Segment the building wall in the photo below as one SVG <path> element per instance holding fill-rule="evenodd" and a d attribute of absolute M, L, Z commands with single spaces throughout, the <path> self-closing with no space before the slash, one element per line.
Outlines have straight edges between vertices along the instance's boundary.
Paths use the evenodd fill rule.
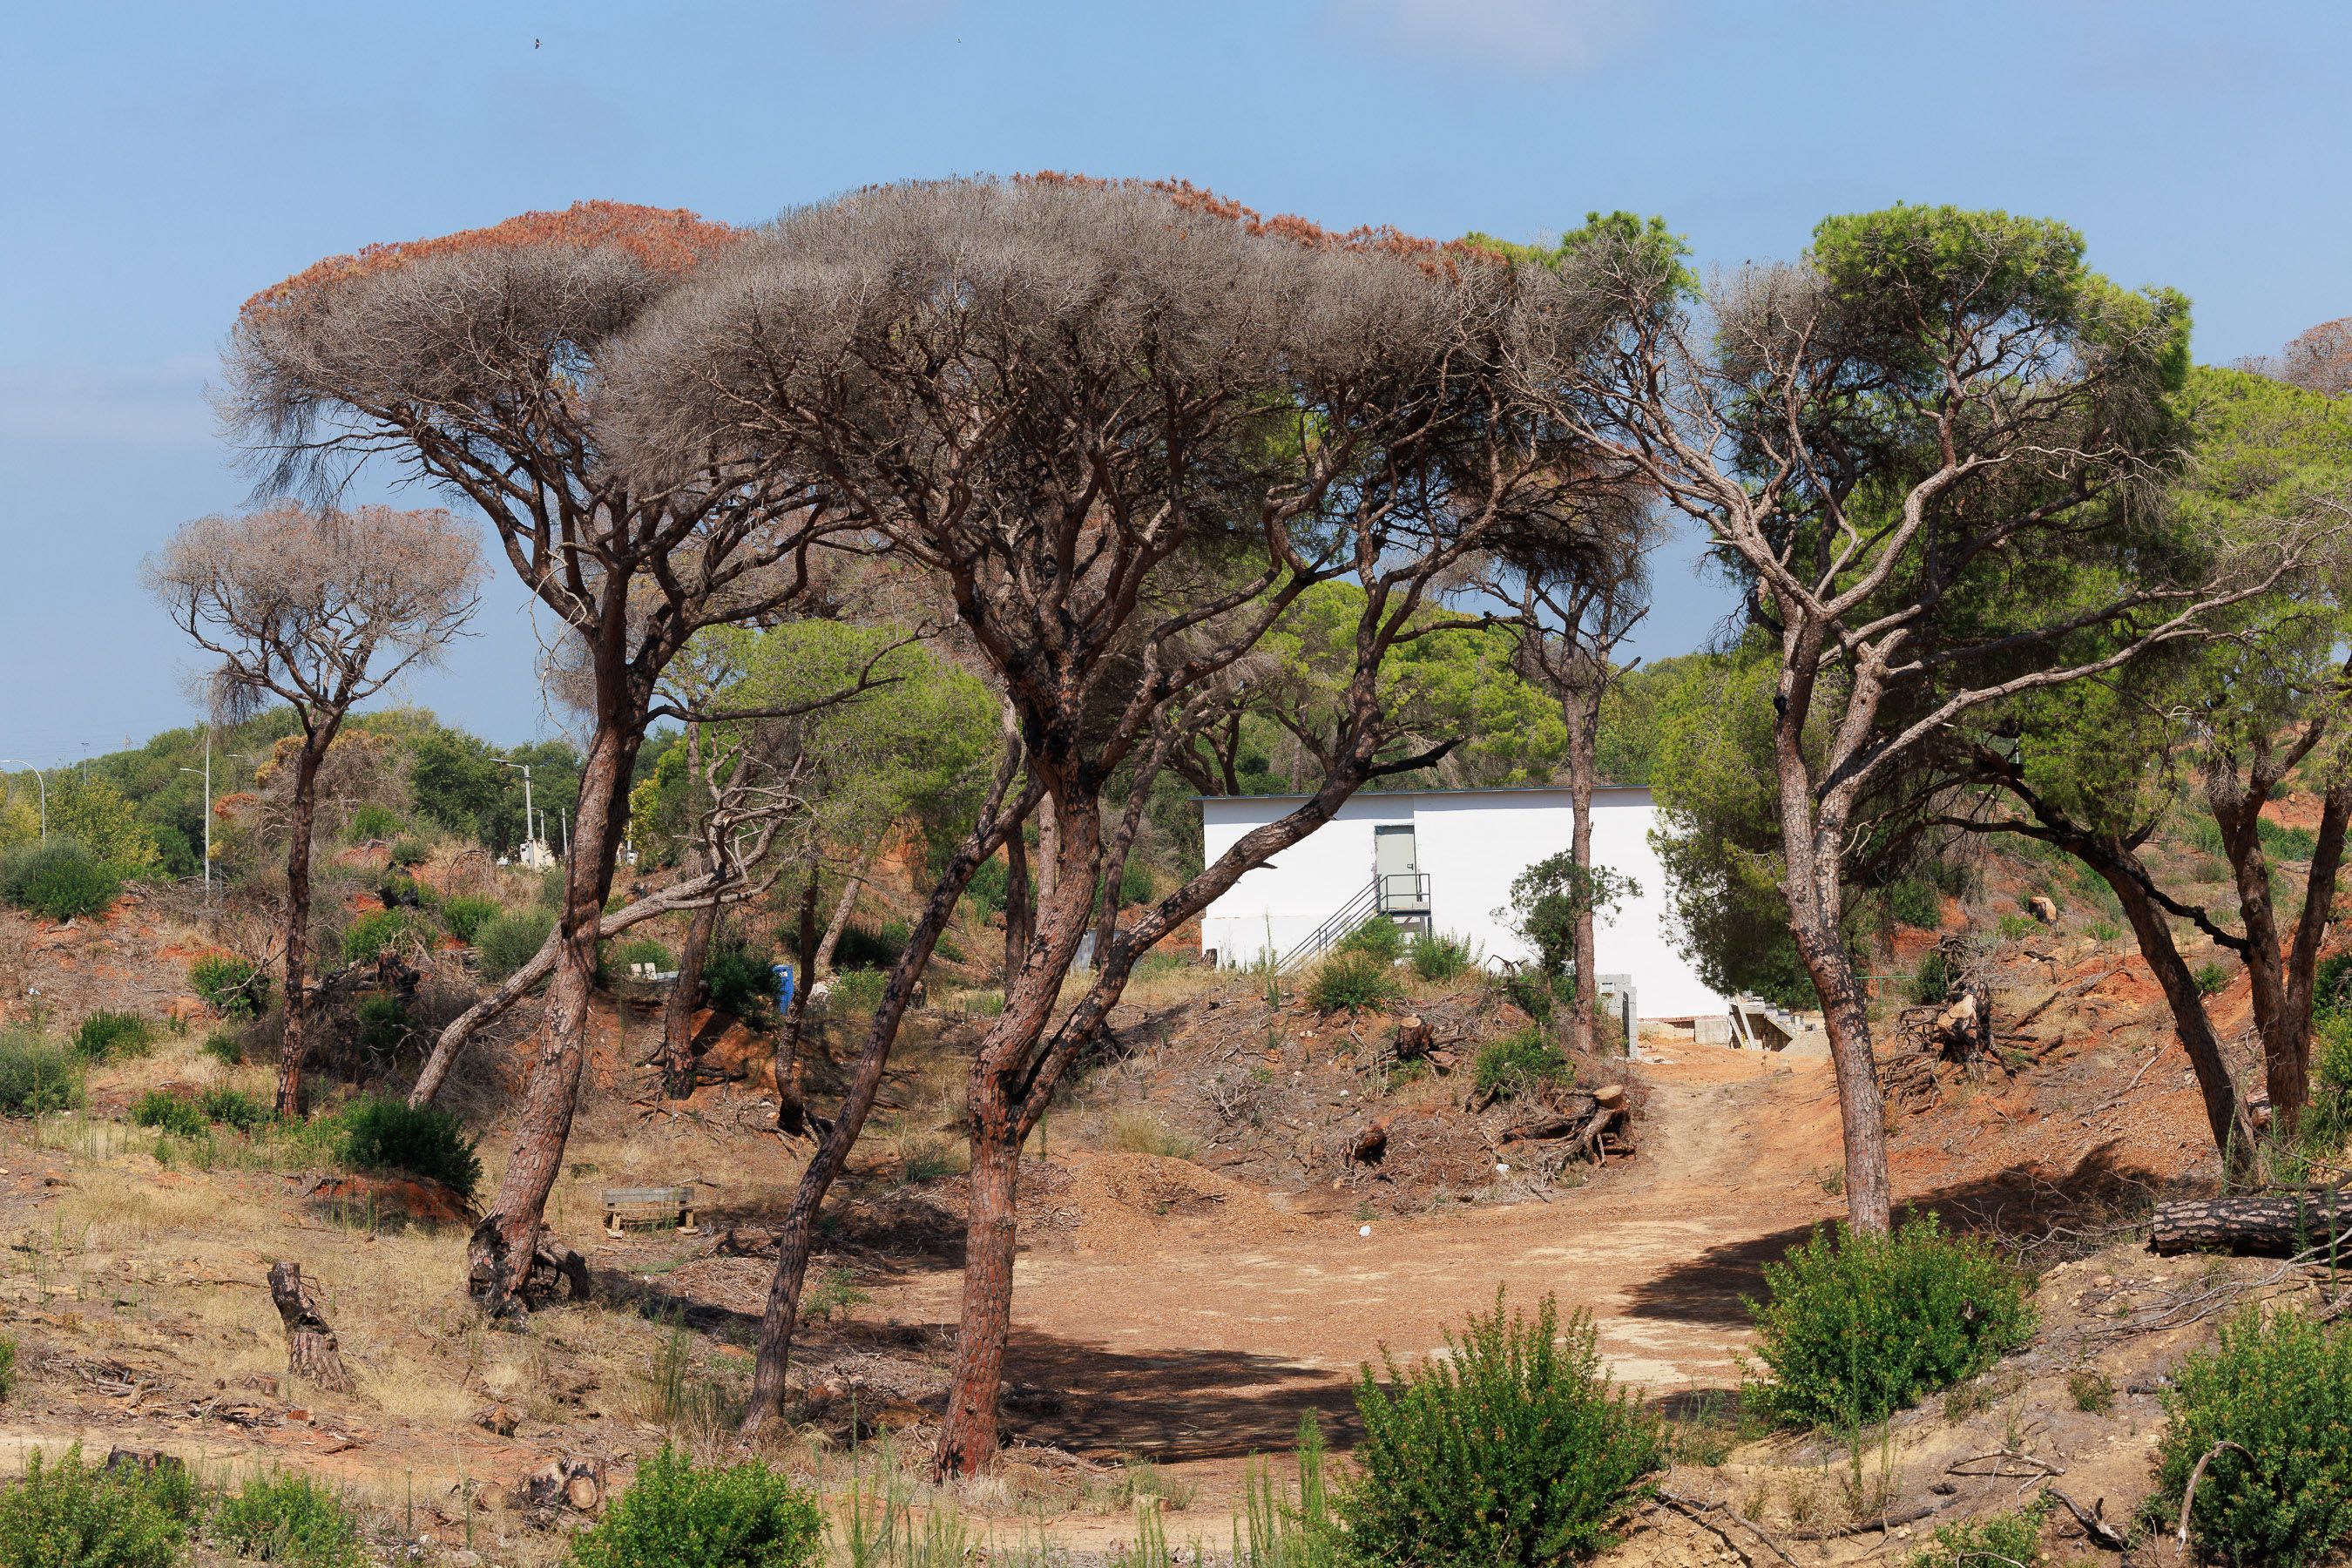
<path fill-rule="evenodd" d="M 1202 917 L 1202 942 L 1226 964 L 1247 964 L 1269 946 L 1279 955 L 1305 939 L 1372 879 L 1374 826 L 1386 823 L 1413 826 L 1420 869 L 1429 877 L 1434 930 L 1467 937 L 1486 954 L 1525 960 L 1533 954 L 1497 918 L 1507 904 L 1511 881 L 1527 867 L 1569 847 L 1572 818 L 1570 795 L 1559 789 L 1360 793 L 1325 826 L 1243 879 Z M 1632 975 L 1641 1016 L 1673 1017 L 1721 1011 L 1726 1005 L 1675 949 L 1663 868 L 1648 840 L 1655 811 L 1647 788 L 1598 790 L 1593 805 L 1594 863 L 1631 876 L 1641 889 L 1597 928 L 1600 973 Z M 1276 819 L 1297 805 L 1297 796 L 1203 799 L 1203 849 L 1212 862 L 1251 828 Z"/>

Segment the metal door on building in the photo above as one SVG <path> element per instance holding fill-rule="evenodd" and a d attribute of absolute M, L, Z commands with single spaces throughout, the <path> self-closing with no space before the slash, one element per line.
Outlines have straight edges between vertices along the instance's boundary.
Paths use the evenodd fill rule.
<path fill-rule="evenodd" d="M 1414 827 L 1410 824 L 1374 826 L 1375 871 L 1380 889 L 1380 906 L 1383 910 L 1418 908 L 1420 881 Z"/>

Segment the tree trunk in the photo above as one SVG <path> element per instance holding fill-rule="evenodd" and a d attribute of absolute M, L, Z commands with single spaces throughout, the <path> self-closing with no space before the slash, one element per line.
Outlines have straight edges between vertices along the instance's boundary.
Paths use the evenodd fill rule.
<path fill-rule="evenodd" d="M 1854 1229 L 1885 1232 L 1892 1227 L 1893 1197 L 1885 1140 L 1884 1097 L 1877 1078 L 1866 1000 L 1837 925 L 1799 921 L 1794 932 L 1799 952 L 1822 1002 L 1840 1104 L 1849 1219 Z"/>
<path fill-rule="evenodd" d="M 2274 1126 L 2283 1133 L 2292 1133 L 2308 1100 L 2308 1017 L 2297 1022 L 2288 1016 L 2285 1004 L 2286 980 L 2272 890 L 2272 868 L 2260 837 L 2261 810 L 2273 791 L 2267 757 L 2258 751 L 2251 771 L 2252 785 L 2241 783 L 2233 768 L 2216 767 L 2208 773 L 2207 799 L 2232 872 L 2245 941 L 2242 957 L 2247 969 L 2256 1032 L 2263 1045 L 2264 1075 Z"/>
<path fill-rule="evenodd" d="M 2144 958 L 2164 994 L 2200 1087 L 2210 1131 L 2227 1170 L 2234 1176 L 2247 1176 L 2254 1167 L 2254 1138 L 2200 992 L 2173 937 L 2164 911 L 2155 904 L 2128 862 L 2109 854 L 2092 862 L 2118 897 Z"/>
<path fill-rule="evenodd" d="M 795 987 L 791 1004 L 780 1019 L 772 1069 L 778 1096 L 777 1131 L 801 1137 L 808 1132 L 803 1058 L 800 1048 L 817 943 L 814 912 L 819 893 L 816 854 L 813 847 L 805 863 L 805 880 L 798 906 Z"/>
<path fill-rule="evenodd" d="M 976 1474 L 993 1456 L 997 1446 L 999 1402 L 1010 1322 L 1013 1268 L 1017 1247 L 1017 1191 L 1020 1135 L 1013 1107 L 1000 1080 L 991 1077 L 982 1087 L 972 1114 L 971 1154 L 961 1313 L 946 1408 L 932 1463 L 936 1478 Z"/>
<path fill-rule="evenodd" d="M 331 1392 L 350 1393 L 353 1384 L 340 1357 L 337 1338 L 305 1289 L 299 1265 L 289 1261 L 274 1262 L 268 1272 L 268 1289 L 287 1339 L 289 1372 Z"/>
<path fill-rule="evenodd" d="M 277 1116 L 289 1121 L 299 1119 L 302 1079 L 309 1049 L 307 990 L 309 920 L 311 900 L 310 879 L 317 774 L 333 732 L 331 727 L 308 736 L 297 758 L 287 864 L 287 903 L 284 939 L 284 999 L 281 1057 L 275 1100 Z"/>
<path fill-rule="evenodd" d="M 845 880 L 805 980 L 813 982 L 819 973 L 831 973 L 838 943 L 855 910 L 860 889 L 879 854 L 879 838 L 866 847 L 855 871 Z"/>
<path fill-rule="evenodd" d="M 554 980 L 541 1026 L 541 1042 L 508 1163 L 491 1204 L 468 1241 L 467 1289 L 492 1318 L 513 1318 L 528 1312 L 531 1267 L 541 1240 L 545 1203 L 559 1174 L 587 1052 L 587 1028 L 604 900 L 626 816 L 625 795 L 642 726 L 600 722 L 583 768 L 572 858 L 565 871 L 566 903 L 560 923 Z"/>
<path fill-rule="evenodd" d="M 1580 887 L 1572 936 L 1577 990 L 1569 1011 L 1567 1046 L 1571 1052 L 1589 1054 L 1596 1049 L 1599 983 L 1595 914 L 1592 906 L 1591 805 L 1595 784 L 1594 739 L 1579 713 L 1571 715 L 1569 760 L 1571 803 L 1571 860 Z M 1590 704 L 1597 716 L 1600 695 L 1597 683 Z"/>
<path fill-rule="evenodd" d="M 704 963 L 718 922 L 719 910 L 716 901 L 698 908 L 692 914 L 682 947 L 676 978 L 664 1005 L 662 1072 L 665 1092 L 672 1099 L 685 1099 L 692 1093 L 696 1076 L 692 1052 L 693 1014 L 700 999 Z"/>

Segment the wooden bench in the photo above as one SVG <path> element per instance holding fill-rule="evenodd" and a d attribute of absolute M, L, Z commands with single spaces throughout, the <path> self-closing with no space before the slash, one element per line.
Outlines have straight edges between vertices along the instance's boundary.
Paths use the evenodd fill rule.
<path fill-rule="evenodd" d="M 675 1225 L 681 1234 L 698 1234 L 695 1215 L 695 1189 L 690 1186 L 605 1189 L 602 1195 L 604 1230 L 608 1236 L 619 1237 L 625 1224 Z"/>

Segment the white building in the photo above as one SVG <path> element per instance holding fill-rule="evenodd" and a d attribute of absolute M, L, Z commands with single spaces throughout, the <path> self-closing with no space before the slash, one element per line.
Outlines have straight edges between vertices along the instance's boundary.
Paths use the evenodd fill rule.
<path fill-rule="evenodd" d="M 1489 958 L 1529 959 L 1533 952 L 1504 925 L 1511 882 L 1528 867 L 1570 847 L 1572 801 L 1567 790 L 1535 788 L 1359 793 L 1323 827 L 1245 876 L 1204 912 L 1202 942 L 1225 965 L 1248 964 L 1271 949 L 1279 959 L 1318 945 L 1318 932 L 1340 934 L 1377 911 L 1436 932 L 1466 937 Z M 1639 1017 L 1682 1018 L 1723 1012 L 1727 1005 L 1675 948 L 1662 865 L 1648 838 L 1656 811 L 1647 787 L 1599 788 L 1592 798 L 1594 864 L 1630 876 L 1639 888 L 1597 926 L 1597 964 L 1604 984 L 1619 974 L 1630 980 Z M 1212 862 L 1244 834 L 1295 809 L 1303 796 L 1203 797 L 1203 856 Z"/>

